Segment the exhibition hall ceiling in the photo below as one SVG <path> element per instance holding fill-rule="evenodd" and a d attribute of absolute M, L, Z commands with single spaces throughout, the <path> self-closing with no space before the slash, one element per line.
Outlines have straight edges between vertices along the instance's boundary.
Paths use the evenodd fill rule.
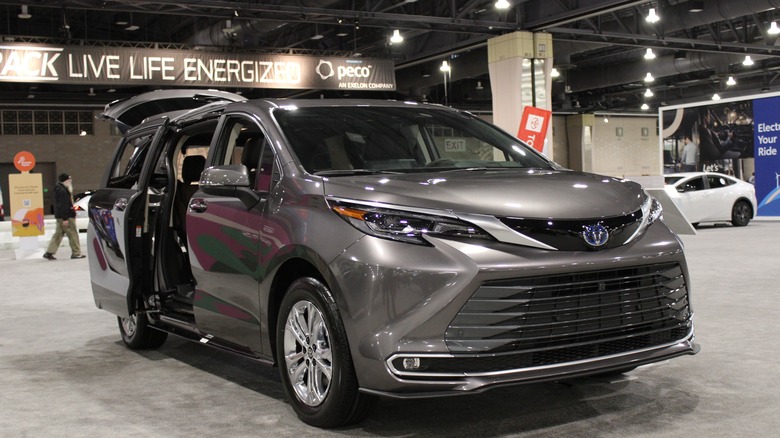
<path fill-rule="evenodd" d="M 312 0 L 236 1 L 112 0 L 12 1 L 0 0 L 2 42 L 12 45 L 27 44 L 213 52 L 393 59 L 395 69 L 396 91 L 293 90 L 254 88 L 232 89 L 250 98 L 271 97 L 363 97 L 425 100 L 459 107 L 476 111 L 491 109 L 491 90 L 487 64 L 487 39 L 514 31 L 549 32 L 554 38 L 554 65 L 560 75 L 553 83 L 553 108 L 558 111 L 583 112 L 638 112 L 644 103 L 650 112 L 660 106 L 707 99 L 715 94 L 724 97 L 780 90 L 779 0 L 669 0 L 647 1 L 607 0 L 508 0 L 509 8 L 499 9 L 496 0 Z M 96 105 L 158 87 L 14 82 L 0 82 L 0 103 L 47 104 L 64 102 Z M 445 60 L 452 67 L 447 77 L 439 68 Z M 396 29 L 404 41 L 390 41 Z M 647 60 L 650 49 L 655 57 Z"/>

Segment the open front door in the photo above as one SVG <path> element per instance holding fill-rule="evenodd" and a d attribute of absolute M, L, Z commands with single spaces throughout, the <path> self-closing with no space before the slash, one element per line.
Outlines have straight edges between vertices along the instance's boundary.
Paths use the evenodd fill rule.
<path fill-rule="evenodd" d="M 155 157 L 160 152 L 153 150 L 164 130 L 164 123 L 122 141 L 117 149 L 111 168 L 103 187 L 95 192 L 89 202 L 90 223 L 88 228 L 89 262 L 93 294 L 97 307 L 126 318 L 140 307 L 139 300 L 143 299 L 143 291 L 151 292 L 150 248 L 153 234 L 150 230 L 150 216 L 154 211 L 159 195 L 153 186 Z"/>

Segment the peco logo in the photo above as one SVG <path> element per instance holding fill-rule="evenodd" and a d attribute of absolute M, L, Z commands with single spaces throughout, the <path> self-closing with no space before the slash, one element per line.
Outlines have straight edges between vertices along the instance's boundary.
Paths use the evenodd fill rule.
<path fill-rule="evenodd" d="M 320 60 L 316 68 L 316 73 L 320 76 L 322 80 L 326 80 L 335 75 L 332 63 L 329 61 Z"/>
<path fill-rule="evenodd" d="M 341 65 L 334 67 L 331 61 L 320 60 L 315 70 L 322 80 L 326 80 L 334 76 L 339 80 L 346 78 L 351 79 L 370 78 L 371 76 L 372 65 L 360 66 L 341 66 Z"/>

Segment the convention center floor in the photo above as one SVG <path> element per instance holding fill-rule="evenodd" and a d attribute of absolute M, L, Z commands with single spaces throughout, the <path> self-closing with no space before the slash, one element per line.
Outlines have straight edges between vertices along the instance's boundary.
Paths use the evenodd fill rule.
<path fill-rule="evenodd" d="M 346 428 L 319 431 L 300 422 L 284 400 L 276 369 L 173 337 L 156 351 L 134 352 L 122 346 L 115 317 L 95 307 L 91 294 L 87 259 L 71 260 L 69 248 L 61 247 L 54 262 L 35 256 L 16 260 L 0 257 L 0 435 L 7 437 L 314 437 L 425 437 L 432 436 L 463 437 L 775 437 L 780 429 L 780 326 L 774 294 L 779 294 L 780 221 L 753 221 L 745 228 L 702 226 L 696 235 L 683 236 L 689 262 L 697 339 L 703 348 L 699 354 L 644 367 L 616 379 L 589 378 L 506 387 L 468 396 L 405 401 L 382 399 L 365 422 Z"/>

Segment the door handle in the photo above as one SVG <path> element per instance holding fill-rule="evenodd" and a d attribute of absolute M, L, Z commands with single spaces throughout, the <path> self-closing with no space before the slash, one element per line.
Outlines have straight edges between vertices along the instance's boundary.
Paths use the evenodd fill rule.
<path fill-rule="evenodd" d="M 189 204 L 189 209 L 197 213 L 202 213 L 206 211 L 208 204 L 206 200 L 198 198 L 199 199 L 192 199 Z"/>
<path fill-rule="evenodd" d="M 119 211 L 123 211 L 127 208 L 128 200 L 125 198 L 119 198 L 117 199 L 116 199 L 113 205 L 113 208 Z"/>

